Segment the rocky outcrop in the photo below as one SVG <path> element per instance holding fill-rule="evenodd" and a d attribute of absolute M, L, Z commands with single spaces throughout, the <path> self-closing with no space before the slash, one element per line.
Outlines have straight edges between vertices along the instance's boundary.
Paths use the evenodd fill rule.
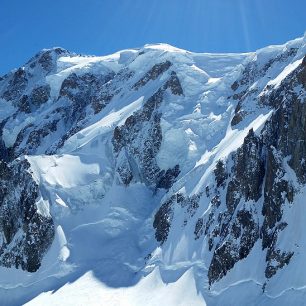
<path fill-rule="evenodd" d="M 107 90 L 104 85 L 108 82 L 113 78 L 115 74 L 111 72 L 105 75 L 96 75 L 88 73 L 83 74 L 79 76 L 73 73 L 63 81 L 60 91 L 59 95 L 59 99 L 66 97 L 72 102 L 72 110 L 71 115 L 80 115 L 80 112 L 84 112 L 87 105 L 92 105 L 96 114 L 111 100 L 112 96 Z"/>
<path fill-rule="evenodd" d="M 49 93 L 50 89 L 48 85 L 45 81 L 45 77 L 52 72 L 55 72 L 57 67 L 57 59 L 61 56 L 70 56 L 71 54 L 67 51 L 61 48 L 54 48 L 52 49 L 43 50 L 35 55 L 30 61 L 25 64 L 25 66 L 9 73 L 1 78 L 0 83 L 0 98 L 13 103 L 20 111 L 28 113 L 31 111 L 31 106 L 39 106 L 50 98 Z"/>
<path fill-rule="evenodd" d="M 26 159 L 17 160 L 9 165 L 0 161 L 0 265 L 7 267 L 16 267 L 30 272 L 34 272 L 38 270 L 40 266 L 42 258 L 53 242 L 54 232 L 54 225 L 51 216 L 42 215 L 37 208 L 36 203 L 39 197 L 38 185 L 33 180 L 31 175 L 28 171 L 30 166 Z"/>
<path fill-rule="evenodd" d="M 252 109 L 256 106 L 261 107 L 262 103 L 257 102 L 258 96 L 265 86 L 269 87 L 268 83 L 270 80 L 270 75 L 268 78 L 269 71 L 273 70 L 276 66 L 280 71 L 285 64 L 288 59 L 292 59 L 297 54 L 298 48 L 290 48 L 272 58 L 265 60 L 257 61 L 257 56 L 251 61 L 247 64 L 242 72 L 241 76 L 232 84 L 231 88 L 234 92 L 231 98 L 237 101 L 234 115 L 232 119 L 231 124 L 233 127 L 239 124 L 247 115 L 252 114 Z M 258 79 L 262 79 L 260 83 L 257 82 Z"/>
<path fill-rule="evenodd" d="M 50 86 L 48 85 L 43 85 L 33 89 L 28 95 L 22 95 L 22 96 L 18 101 L 16 105 L 20 111 L 28 114 L 34 111 L 39 108 L 42 104 L 46 103 L 50 98 Z"/>
<path fill-rule="evenodd" d="M 265 172 L 264 167 L 264 159 L 262 155 L 262 143 L 252 130 L 250 130 L 242 146 L 233 156 L 233 165 L 230 169 L 220 161 L 217 164 L 215 171 L 216 188 L 211 199 L 211 211 L 205 225 L 205 233 L 209 238 L 209 249 L 213 251 L 212 259 L 209 267 L 208 276 L 210 284 L 222 278 L 240 260 L 244 258 L 249 254 L 259 237 L 260 231 L 260 225 L 257 218 L 257 208 L 255 204 L 260 198 L 262 194 L 262 186 Z M 220 196 L 222 191 L 220 189 L 226 190 L 225 203 L 226 211 L 218 208 L 222 205 Z M 254 204 L 245 205 L 244 202 L 249 202 Z M 217 220 L 214 220 L 216 215 L 218 215 Z"/>
<path fill-rule="evenodd" d="M 166 61 L 158 64 L 155 64 L 142 78 L 133 85 L 133 88 L 136 90 L 144 86 L 151 80 L 155 80 L 162 74 L 169 69 L 172 64 L 170 61 Z"/>
<path fill-rule="evenodd" d="M 155 236 L 156 240 L 162 244 L 165 242 L 168 236 L 173 218 L 173 205 L 177 200 L 177 195 L 173 195 L 170 199 L 163 203 L 155 215 L 154 219 L 153 226 L 155 230 Z"/>
<path fill-rule="evenodd" d="M 15 101 L 21 98 L 23 92 L 27 86 L 28 82 L 28 75 L 24 68 L 19 68 L 17 71 L 10 76 L 7 77 L 8 80 L 5 89 L 0 97 L 8 101 Z M 2 82 L 6 81 L 7 80 L 3 80 Z"/>
<path fill-rule="evenodd" d="M 171 223 L 173 218 L 173 213 L 176 205 L 177 206 L 184 210 L 183 214 L 184 214 L 183 226 L 187 225 L 189 219 L 193 217 L 199 207 L 199 203 L 202 193 L 200 193 L 190 197 L 182 194 L 183 193 L 177 193 L 172 195 L 169 199 L 165 201 L 157 211 L 154 216 L 154 221 L 153 226 L 155 229 L 155 236 L 157 240 L 162 244 L 167 240 L 169 232 L 171 227 Z M 203 220 L 199 221 L 199 218 L 195 231 L 195 236 L 199 235 L 200 230 L 202 234 Z"/>
<path fill-rule="evenodd" d="M 62 147 L 67 139 L 80 130 L 84 125 L 89 114 L 93 115 L 101 111 L 111 100 L 114 94 L 115 87 L 111 85 L 111 81 L 114 77 L 114 73 L 109 73 L 105 75 L 82 74 L 78 76 L 74 72 L 63 81 L 57 100 L 52 102 L 60 105 L 53 110 L 52 113 L 46 115 L 35 122 L 31 122 L 21 129 L 12 148 L 7 150 L 11 160 L 24 154 L 35 154 L 43 142 L 47 142 L 51 137 L 53 141 L 47 146 L 43 152 L 48 154 L 52 154 Z M 51 99 L 50 94 L 50 85 L 42 85 L 34 88 L 28 95 L 23 94 L 18 103 L 19 110 L 28 114 L 35 112 L 38 108 Z M 13 120 L 13 117 L 7 119 L 4 125 L 11 120 Z"/>
<path fill-rule="evenodd" d="M 158 167 L 156 160 L 157 153 L 159 152 L 162 140 L 162 132 L 160 124 L 161 114 L 158 109 L 163 101 L 165 91 L 169 89 L 173 95 L 182 95 L 183 93 L 179 80 L 174 72 L 168 80 L 168 81 L 145 102 L 141 110 L 137 111 L 126 119 L 125 123 L 121 126 L 117 126 L 114 130 L 112 141 L 114 152 L 118 160 L 116 168 L 121 180 L 126 184 L 131 182 L 133 178 L 139 179 L 149 186 L 155 188 L 162 188 L 169 189 L 180 172 L 178 165 L 171 169 L 163 170 Z"/>

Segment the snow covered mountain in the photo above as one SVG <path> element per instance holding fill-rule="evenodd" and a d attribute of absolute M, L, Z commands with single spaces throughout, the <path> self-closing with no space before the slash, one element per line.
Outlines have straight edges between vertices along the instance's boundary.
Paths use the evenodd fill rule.
<path fill-rule="evenodd" d="M 306 196 L 306 36 L 279 46 L 270 46 L 252 53 L 238 54 L 219 54 L 193 53 L 164 44 L 150 45 L 101 57 L 79 55 L 60 48 L 42 50 L 21 68 L 12 71 L 0 78 L 0 298 L 2 305 L 200 305 L 303 305 L 306 295 L 306 215 L 303 207 Z"/>

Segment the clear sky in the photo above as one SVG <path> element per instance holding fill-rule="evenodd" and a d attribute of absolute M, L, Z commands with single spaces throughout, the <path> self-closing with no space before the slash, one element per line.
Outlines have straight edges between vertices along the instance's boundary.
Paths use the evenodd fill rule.
<path fill-rule="evenodd" d="M 79 53 L 101 55 L 112 53 L 121 49 L 141 46 L 147 43 L 165 42 L 191 51 L 208 52 L 242 52 L 254 50 L 270 44 L 278 44 L 303 35 L 306 29 L 306 0 L 0 0 L 0 75 L 13 68 L 20 66 L 41 49 L 56 46 L 60 46 Z"/>

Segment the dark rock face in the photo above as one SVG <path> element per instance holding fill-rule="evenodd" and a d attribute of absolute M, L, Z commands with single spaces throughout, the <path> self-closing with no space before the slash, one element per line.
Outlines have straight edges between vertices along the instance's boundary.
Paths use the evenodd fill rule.
<path fill-rule="evenodd" d="M 267 249 L 265 274 L 268 279 L 275 274 L 277 270 L 288 264 L 293 253 L 280 250 L 276 246 L 278 233 L 284 229 L 287 224 L 281 221 L 285 203 L 292 203 L 295 191 L 286 179 L 282 161 L 284 156 L 264 140 L 264 136 L 257 137 L 251 129 L 242 146 L 233 156 L 234 164 L 230 172 L 230 180 L 227 185 L 226 202 L 227 211 L 221 213 L 218 217 L 218 222 L 216 228 L 211 228 L 208 220 L 209 230 L 210 243 L 209 248 L 215 247 L 208 274 L 209 279 L 211 284 L 224 276 L 240 260 L 248 255 L 258 239 L 262 239 L 262 248 Z M 220 165 L 215 170 L 217 186 L 221 186 L 220 179 Z M 259 223 L 257 215 L 261 212 L 264 218 L 263 223 Z M 217 208 L 213 207 L 211 218 L 217 213 Z M 199 224 L 196 238 L 203 233 L 203 229 L 199 230 Z M 219 241 L 215 246 L 214 241 L 215 237 L 219 237 Z M 262 210 L 260 212 L 260 199 L 263 199 Z M 243 203 L 245 202 L 251 203 L 247 209 Z M 270 126 L 269 121 L 266 126 Z"/>
<path fill-rule="evenodd" d="M 115 154 L 118 160 L 117 171 L 122 181 L 126 184 L 130 183 L 134 177 L 144 182 L 149 186 L 155 188 L 162 188 L 169 189 L 180 172 L 178 164 L 173 169 L 161 170 L 158 166 L 156 160 L 156 156 L 160 148 L 162 140 L 162 133 L 160 123 L 161 114 L 159 108 L 163 100 L 164 93 L 167 89 L 171 90 L 172 94 L 178 95 L 182 95 L 182 89 L 179 80 L 175 74 L 171 74 L 170 79 L 144 103 L 143 108 L 136 112 L 126 119 L 125 123 L 121 127 L 117 126 L 114 131 L 112 141 Z M 132 167 L 137 164 L 138 166 Z"/>
<path fill-rule="evenodd" d="M 290 48 L 273 58 L 268 60 L 267 62 L 262 65 L 259 65 L 257 61 L 254 60 L 247 64 L 240 78 L 232 84 L 232 89 L 235 91 L 241 86 L 245 85 L 250 86 L 255 82 L 257 78 L 265 76 L 267 72 L 273 65 L 278 64 L 284 62 L 289 58 L 293 58 L 297 53 L 298 49 L 296 48 Z"/>
<path fill-rule="evenodd" d="M 216 167 L 214 171 L 216 183 L 217 183 L 217 188 L 222 187 L 220 186 L 224 187 L 226 182 L 227 177 L 228 179 L 228 174 L 227 174 L 225 166 L 222 160 L 219 160 L 216 165 Z M 209 193 L 209 192 L 210 191 L 206 192 Z"/>
<path fill-rule="evenodd" d="M 196 223 L 194 232 L 195 238 L 195 240 L 199 239 L 203 234 L 204 222 L 203 218 L 199 218 Z"/>
<path fill-rule="evenodd" d="M 108 82 L 114 77 L 114 73 L 110 73 L 105 75 L 95 75 L 88 73 L 78 76 L 74 73 L 73 73 L 63 81 L 60 91 L 60 97 L 68 97 L 72 102 L 72 113 L 77 114 L 84 110 L 86 106 L 91 104 L 94 109 L 94 112 L 97 113 L 111 100 L 112 96 L 106 89 L 104 85 Z"/>
<path fill-rule="evenodd" d="M 249 107 L 250 101 L 254 100 L 256 105 L 257 96 L 261 92 L 262 88 L 258 87 L 255 81 L 266 75 L 269 75 L 269 70 L 276 66 L 282 67 L 282 64 L 286 62 L 289 58 L 293 58 L 297 53 L 298 49 L 294 48 L 290 48 L 277 56 L 260 65 L 258 63 L 256 60 L 249 62 L 244 69 L 240 78 L 233 83 L 231 87 L 234 92 L 232 98 L 237 101 L 237 105 L 235 111 L 234 116 L 231 122 L 231 126 L 235 126 L 241 122 L 247 115 L 252 113 L 252 111 Z M 255 84 L 256 86 L 251 86 Z M 257 104 L 260 106 L 260 103 Z"/>
<path fill-rule="evenodd" d="M 297 77 L 299 84 L 301 84 L 306 91 L 306 55 L 305 55 L 302 62 L 300 69 L 297 75 Z"/>
<path fill-rule="evenodd" d="M 57 59 L 62 56 L 69 56 L 73 55 L 73 54 L 66 50 L 62 48 L 58 47 L 50 49 L 45 49 L 39 52 L 32 58 L 26 63 L 26 66 L 29 66 L 33 71 L 37 69 L 44 75 L 46 75 L 52 72 L 56 72 L 57 63 Z"/>
<path fill-rule="evenodd" d="M 48 154 L 53 154 L 64 145 L 65 141 L 74 134 L 81 130 L 86 120 L 86 116 L 93 110 L 94 114 L 96 114 L 102 110 L 111 100 L 114 94 L 108 85 L 108 84 L 114 77 L 114 73 L 109 73 L 105 75 L 95 75 L 88 73 L 79 76 L 72 72 L 63 82 L 59 94 L 58 101 L 63 101 L 67 106 L 57 108 L 54 112 L 60 115 L 60 120 L 64 126 L 65 133 L 60 135 L 57 142 L 45 151 Z"/>
<path fill-rule="evenodd" d="M 155 215 L 153 226 L 156 231 L 155 232 L 155 237 L 157 241 L 161 243 L 161 244 L 165 242 L 168 236 L 168 235 L 173 217 L 173 204 L 176 200 L 176 195 L 174 195 L 167 201 L 162 205 Z"/>
<path fill-rule="evenodd" d="M 265 142 L 270 142 L 276 150 L 281 151 L 284 157 L 288 156 L 292 157 L 288 161 L 289 166 L 294 170 L 300 182 L 304 184 L 306 181 L 306 166 L 304 162 L 304 159 L 306 155 L 305 133 L 306 125 L 305 117 L 306 111 L 305 102 L 306 98 L 302 91 L 299 92 L 289 88 L 292 87 L 296 88 L 300 85 L 304 86 L 300 81 L 299 77 L 306 69 L 305 67 L 301 66 L 284 80 L 281 85 L 277 90 L 278 96 L 277 101 L 275 98 L 276 93 L 271 93 L 266 100 L 270 101 L 273 100 L 278 102 L 278 107 L 268 123 L 264 132 L 266 135 Z M 272 141 L 268 139 L 270 137 Z"/>
<path fill-rule="evenodd" d="M 27 141 L 26 140 L 27 153 L 34 153 L 36 150 L 41 144 L 44 138 L 57 130 L 57 124 L 60 120 L 55 120 L 47 123 L 41 128 L 34 130 L 32 130 L 29 134 Z"/>
<path fill-rule="evenodd" d="M 34 272 L 39 269 L 43 256 L 49 248 L 53 240 L 54 234 L 54 226 L 52 218 L 41 215 L 38 211 L 35 203 L 38 197 L 38 186 L 33 180 L 30 173 L 28 173 L 29 163 L 25 160 L 17 160 L 9 165 L 0 161 L 0 256 L 0 265 L 7 267 L 17 267 L 30 272 Z"/>
<path fill-rule="evenodd" d="M 269 249 L 267 250 L 267 254 L 266 259 L 267 265 L 265 271 L 265 275 L 268 280 L 270 278 L 277 273 L 277 270 L 282 269 L 284 266 L 289 264 L 290 260 L 294 254 L 293 252 L 283 252 L 279 249 L 276 249 L 275 245 L 275 241 L 273 243 Z"/>
<path fill-rule="evenodd" d="M 174 71 L 173 72 L 172 70 L 170 79 L 168 80 L 164 86 L 165 89 L 169 88 L 171 91 L 173 95 L 179 95 L 179 96 L 184 94 L 182 89 L 181 84 L 177 75 Z"/>
<path fill-rule="evenodd" d="M 22 112 L 29 113 L 36 109 L 50 98 L 50 89 L 48 84 L 46 84 L 44 78 L 50 73 L 56 71 L 57 62 L 56 62 L 59 56 L 70 55 L 68 51 L 60 48 L 56 48 L 48 50 L 44 50 L 40 52 L 35 56 L 23 67 L 9 73 L 0 79 L 0 97 L 9 102 L 10 102 Z M 42 75 L 40 79 L 37 78 L 38 75 Z M 34 89 L 32 88 L 34 83 Z"/>
<path fill-rule="evenodd" d="M 155 80 L 163 73 L 169 69 L 172 64 L 170 61 L 166 61 L 155 65 L 137 82 L 133 85 L 133 88 L 136 90 L 144 86 L 151 80 Z"/>
<path fill-rule="evenodd" d="M 50 97 L 50 86 L 48 85 L 43 85 L 33 89 L 31 93 L 28 95 L 23 95 L 18 101 L 16 105 L 20 111 L 21 111 L 28 114 L 40 107 L 40 106 L 48 101 Z"/>
<path fill-rule="evenodd" d="M 68 52 L 65 50 L 61 48 L 53 48 L 55 49 L 48 50 L 44 52 L 43 52 L 39 55 L 38 62 L 43 68 L 43 69 L 49 73 L 50 72 L 54 69 L 55 59 L 56 58 L 60 55 L 66 55 Z"/>
<path fill-rule="evenodd" d="M 148 100 L 143 107 L 143 109 L 135 113 L 126 119 L 125 124 L 121 127 L 116 127 L 114 131 L 113 141 L 114 152 L 118 155 L 121 150 L 125 151 L 125 155 L 124 157 L 132 160 L 136 159 L 140 168 L 138 175 L 142 177 L 140 178 L 149 185 L 155 184 L 160 171 L 157 165 L 155 158 L 161 145 L 162 135 L 160 124 L 160 117 L 161 115 L 157 110 L 163 98 L 163 93 L 160 89 L 150 98 Z"/>
<path fill-rule="evenodd" d="M 240 260 L 247 257 L 259 237 L 259 225 L 254 215 L 254 209 L 249 210 L 245 208 L 237 211 L 236 217 L 233 221 L 231 216 L 226 213 L 220 216 L 223 221 L 221 228 L 216 227 L 212 233 L 210 244 L 211 242 L 210 248 L 212 251 L 214 244 L 214 238 L 220 236 L 222 240 L 216 244 L 213 254 L 208 273 L 209 280 L 210 284 L 220 279 Z"/>
<path fill-rule="evenodd" d="M 292 203 L 294 194 L 294 190 L 287 180 L 283 179 L 285 172 L 282 166 L 282 160 L 281 155 L 277 153 L 275 149 L 271 149 L 268 151 L 267 164 L 267 170 L 265 184 L 265 189 L 264 202 L 262 210 L 262 213 L 264 217 L 264 221 L 262 229 L 263 241 L 263 249 L 270 245 L 273 241 L 275 233 L 273 229 L 277 223 L 281 221 L 282 213 L 282 206 L 285 202 L 284 197 L 285 196 L 289 203 Z"/>
<path fill-rule="evenodd" d="M 51 90 L 49 85 L 44 85 L 33 89 L 29 98 L 31 102 L 30 103 L 37 107 L 38 107 L 47 102 L 50 97 L 50 90 Z"/>
<path fill-rule="evenodd" d="M 262 145 L 260 140 L 251 129 L 242 146 L 233 156 L 233 160 L 234 164 L 230 170 L 220 161 L 216 165 L 215 173 L 216 187 L 215 194 L 211 200 L 211 204 L 212 208 L 205 226 L 205 234 L 209 236 L 209 249 L 214 250 L 208 274 L 210 284 L 222 278 L 240 260 L 246 257 L 250 252 L 259 237 L 259 224 L 256 217 L 257 211 L 255 204 L 248 207 L 242 204 L 245 200 L 254 202 L 258 201 L 262 194 L 261 190 L 264 176 L 264 164 L 262 156 Z M 226 189 L 226 195 L 225 202 L 227 210 L 218 212 L 221 204 L 220 199 L 220 189 Z M 195 238 L 199 238 L 199 233 L 204 234 L 204 229 L 202 229 Z M 213 221 L 216 215 L 218 215 L 217 222 Z"/>
<path fill-rule="evenodd" d="M 57 97 L 51 97 L 51 88 L 47 81 L 47 76 L 51 73 L 55 73 L 57 68 L 57 61 L 60 56 L 72 56 L 69 52 L 60 48 L 54 48 L 49 50 L 44 50 L 40 52 L 21 68 L 4 76 L 0 82 L 0 97 L 16 108 L 16 112 L 1 122 L 1 133 L 3 128 L 10 129 L 9 123 L 15 120 L 24 121 L 26 117 L 23 113 L 28 114 L 30 118 L 37 115 L 36 112 L 45 104 L 49 101 L 48 106 L 51 110 L 47 115 L 45 111 L 43 116 L 34 122 L 29 123 L 20 130 L 15 142 L 11 148 L 6 148 L 2 139 L 0 140 L 1 146 L 1 150 L 11 160 L 23 154 L 34 154 L 38 151 L 40 153 L 52 154 L 62 147 L 67 139 L 81 129 L 87 121 L 89 116 L 92 116 L 98 113 L 110 102 L 114 95 L 118 94 L 123 83 L 131 77 L 133 73 L 127 69 L 123 69 L 117 73 L 107 68 L 103 73 L 94 74 L 90 73 L 85 73 L 78 75 L 74 73 L 70 74 L 63 82 Z M 50 146 L 41 145 L 49 142 Z M 8 127 L 4 127 L 7 123 Z"/>
<path fill-rule="evenodd" d="M 52 103 L 60 102 L 58 107 L 53 110 L 51 114 L 47 114 L 37 122 L 28 124 L 20 131 L 12 148 L 9 154 L 11 160 L 23 154 L 34 154 L 40 147 L 43 142 L 48 142 L 48 137 L 55 139 L 43 153 L 52 154 L 62 147 L 67 139 L 81 129 L 86 121 L 87 114 L 95 114 L 101 111 L 111 100 L 114 94 L 114 87 L 110 82 L 114 77 L 113 73 L 97 76 L 89 73 L 78 76 L 73 73 L 64 80 L 61 87 L 57 100 Z M 23 95 L 18 102 L 18 107 L 20 111 L 30 114 L 36 110 L 50 99 L 50 85 L 42 85 L 34 88 L 28 95 Z"/>
<path fill-rule="evenodd" d="M 40 52 L 23 67 L 4 76 L 0 82 L 0 97 L 16 108 L 16 112 L 10 117 L 5 118 L 0 124 L 0 245 L 0 265 L 6 267 L 13 267 L 20 268 L 29 272 L 34 272 L 38 270 L 44 255 L 52 244 L 55 232 L 52 218 L 41 214 L 36 204 L 40 196 L 39 189 L 30 172 L 30 165 L 26 159 L 13 159 L 25 153 L 29 154 L 34 153 L 42 144 L 43 139 L 57 129 L 57 120 L 46 120 L 41 124 L 37 123 L 36 128 L 32 122 L 26 125 L 19 133 L 13 146 L 9 148 L 6 147 L 2 138 L 3 129 L 10 120 L 19 120 L 18 115 L 25 119 L 24 114 L 30 114 L 36 111 L 51 99 L 50 95 L 51 87 L 45 82 L 44 77 L 56 69 L 56 61 L 58 56 L 68 54 L 65 50 L 59 48 Z M 42 78 L 37 78 L 38 74 Z"/>
<path fill-rule="evenodd" d="M 261 187 L 263 182 L 264 174 L 265 174 L 262 144 L 260 138 L 255 135 L 252 129 L 251 129 L 245 139 L 242 147 L 238 149 L 236 156 L 234 158 L 234 166 L 232 171 L 234 179 L 229 183 L 237 188 L 231 188 L 233 192 L 239 193 L 244 197 L 246 201 L 253 200 L 256 202 L 261 196 Z M 233 206 L 234 203 L 232 194 L 228 191 L 226 196 L 228 208 Z"/>
<path fill-rule="evenodd" d="M 177 165 L 173 168 L 169 169 L 166 171 L 162 170 L 160 174 L 160 179 L 157 183 L 156 187 L 159 188 L 169 189 L 173 184 L 175 180 L 178 176 L 180 173 L 179 165 Z"/>
<path fill-rule="evenodd" d="M 199 207 L 199 201 L 202 195 L 201 193 L 197 195 L 190 197 L 184 195 L 180 193 L 176 193 L 168 200 L 164 203 L 162 205 L 156 213 L 154 217 L 154 221 L 153 226 L 156 230 L 155 235 L 156 239 L 163 244 L 167 240 L 169 232 L 171 227 L 171 223 L 173 218 L 173 212 L 176 205 L 180 207 L 184 210 L 184 217 L 185 215 L 183 226 L 187 225 L 189 219 L 193 217 Z M 195 231 L 195 235 L 198 235 L 198 233 L 201 229 L 200 226 L 204 224 L 200 221 L 198 222 L 202 223 L 197 225 Z"/>
<path fill-rule="evenodd" d="M 22 95 L 23 91 L 26 87 L 28 82 L 28 76 L 26 72 L 23 68 L 19 68 L 9 79 L 6 89 L 3 93 L 1 97 L 4 99 L 8 101 L 14 101 L 19 99 Z"/>

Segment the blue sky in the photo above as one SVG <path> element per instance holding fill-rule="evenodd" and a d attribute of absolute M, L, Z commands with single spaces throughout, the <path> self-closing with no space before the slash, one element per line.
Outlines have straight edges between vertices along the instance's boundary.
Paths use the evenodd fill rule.
<path fill-rule="evenodd" d="M 191 51 L 214 52 L 237 52 L 255 50 L 268 44 L 278 44 L 303 35 L 306 29 L 306 0 L 300 0 L 0 0 L 0 75 L 21 65 L 42 48 L 60 46 L 79 53 L 101 55 L 111 53 L 125 48 L 138 47 L 148 43 L 165 42 Z"/>

